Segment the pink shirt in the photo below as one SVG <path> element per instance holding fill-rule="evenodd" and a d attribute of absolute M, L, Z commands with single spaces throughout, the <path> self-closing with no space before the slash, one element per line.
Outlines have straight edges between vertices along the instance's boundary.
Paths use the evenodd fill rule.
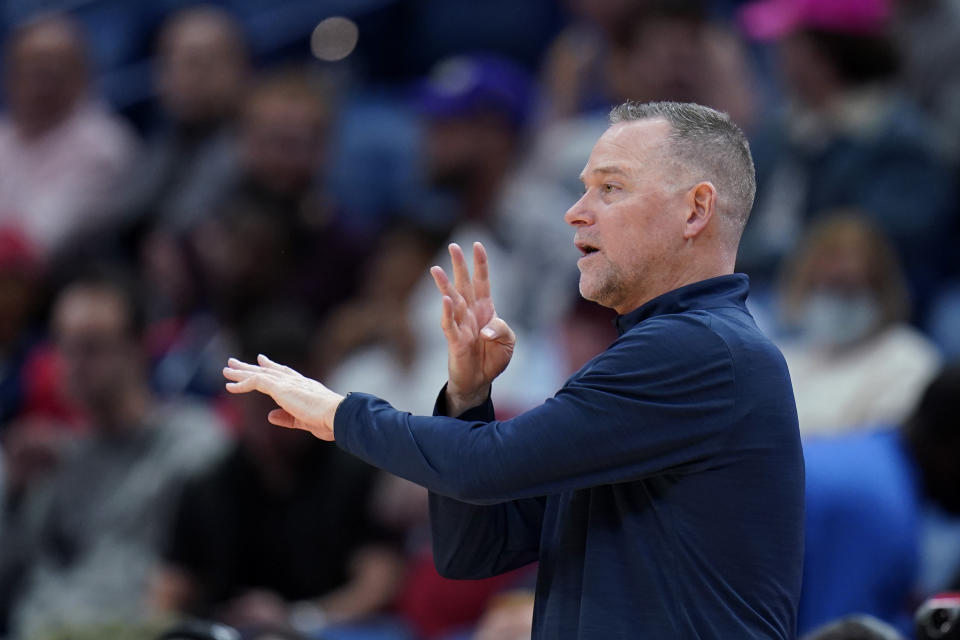
<path fill-rule="evenodd" d="M 101 104 L 93 101 L 85 101 L 80 103 L 71 116 L 52 130 L 33 140 L 23 140 L 8 117 L 0 120 L 0 225 L 17 225 L 43 252 L 49 252 L 59 247 L 71 234 L 103 217 L 106 204 L 122 173 L 133 159 L 136 148 L 136 139 L 130 127 Z"/>

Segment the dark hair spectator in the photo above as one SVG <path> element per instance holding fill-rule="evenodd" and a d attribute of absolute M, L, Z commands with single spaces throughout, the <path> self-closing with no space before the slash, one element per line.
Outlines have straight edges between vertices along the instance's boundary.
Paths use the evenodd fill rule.
<path fill-rule="evenodd" d="M 25 637 L 64 626 L 77 629 L 117 619 L 134 620 L 143 616 L 148 576 L 162 546 L 175 500 L 188 476 L 211 461 L 222 449 L 224 435 L 216 418 L 207 408 L 176 400 L 161 402 L 150 392 L 143 340 L 143 316 L 135 284 L 121 273 L 92 268 L 64 286 L 55 298 L 51 313 L 51 333 L 62 363 L 63 382 L 85 415 L 89 431 L 60 460 L 47 489 L 40 485 L 26 486 L 14 519 L 6 523 L 5 542 L 0 559 L 0 584 L 11 590 L 10 621 L 13 635 Z M 7 493 L 5 508 L 14 497 Z"/>
<path fill-rule="evenodd" d="M 262 78 L 250 91 L 242 106 L 239 124 L 239 170 L 209 219 L 202 221 L 189 234 L 189 250 L 199 267 L 201 287 L 221 320 L 232 325 L 246 309 L 270 299 L 293 298 L 306 305 L 319 318 L 353 291 L 369 249 L 369 230 L 354 228 L 350 215 L 329 197 L 320 178 L 327 158 L 329 129 L 336 103 L 327 77 L 303 71 L 280 71 Z"/>

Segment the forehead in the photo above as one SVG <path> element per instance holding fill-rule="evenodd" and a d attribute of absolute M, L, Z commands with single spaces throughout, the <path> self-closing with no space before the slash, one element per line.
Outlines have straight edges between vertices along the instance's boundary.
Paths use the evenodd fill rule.
<path fill-rule="evenodd" d="M 13 51 L 19 55 L 44 54 L 70 54 L 80 46 L 77 34 L 65 23 L 58 21 L 52 21 L 29 27 L 15 38 L 13 44 Z"/>
<path fill-rule="evenodd" d="M 60 332 L 111 331 L 122 330 L 126 319 L 126 311 L 124 303 L 116 293 L 108 290 L 80 286 L 64 292 L 55 305 L 54 322 L 55 329 Z"/>
<path fill-rule="evenodd" d="M 663 165 L 659 161 L 671 129 L 668 121 L 658 118 L 618 123 L 610 126 L 595 144 L 581 178 L 585 179 L 591 174 L 615 169 L 627 174 L 647 173 Z"/>

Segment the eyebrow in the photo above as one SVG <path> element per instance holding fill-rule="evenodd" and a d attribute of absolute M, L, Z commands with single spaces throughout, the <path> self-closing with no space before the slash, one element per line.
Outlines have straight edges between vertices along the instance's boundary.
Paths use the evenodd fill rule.
<path fill-rule="evenodd" d="M 602 167 L 598 167 L 589 172 L 593 175 L 601 174 L 602 175 L 620 175 L 628 178 L 627 172 L 619 167 L 615 166 L 604 166 Z M 586 175 L 585 172 L 581 172 L 580 177 L 581 182 L 584 181 Z"/>

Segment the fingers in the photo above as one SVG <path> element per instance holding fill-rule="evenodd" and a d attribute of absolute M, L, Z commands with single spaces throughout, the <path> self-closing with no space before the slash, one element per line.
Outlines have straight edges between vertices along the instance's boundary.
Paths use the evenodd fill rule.
<path fill-rule="evenodd" d="M 468 305 L 465 299 L 450 281 L 441 267 L 433 266 L 430 271 L 438 288 L 443 296 L 449 297 L 453 303 L 455 311 L 457 312 L 457 318 L 458 322 L 462 320 L 462 315 L 466 312 Z"/>
<path fill-rule="evenodd" d="M 296 428 L 296 422 L 294 417 L 286 411 L 278 408 L 269 412 L 267 418 L 268 422 L 277 426 L 288 428 Z"/>
<path fill-rule="evenodd" d="M 442 303 L 441 328 L 448 342 L 454 342 L 458 339 L 457 324 L 455 319 L 454 304 L 449 296 L 443 296 Z"/>
<path fill-rule="evenodd" d="M 228 392 L 236 394 L 246 393 L 257 390 L 257 380 L 252 377 L 241 381 L 226 383 L 225 387 Z"/>
<path fill-rule="evenodd" d="M 472 303 L 474 299 L 473 283 L 471 281 L 469 272 L 463 252 L 459 245 L 452 242 L 449 246 L 449 252 L 451 257 L 455 288 L 464 298 L 468 304 Z"/>
<path fill-rule="evenodd" d="M 430 268 L 430 273 L 437 287 L 441 294 L 452 298 L 458 295 L 444 270 L 438 266 L 434 266 Z"/>
<path fill-rule="evenodd" d="M 474 269 L 473 290 L 477 299 L 489 298 L 491 294 L 489 278 L 487 254 L 483 245 L 479 242 L 475 242 L 473 246 Z"/>
<path fill-rule="evenodd" d="M 453 318 L 457 324 L 461 324 L 468 309 L 468 305 L 465 299 L 451 284 L 442 268 L 435 266 L 431 268 L 430 272 L 434 279 L 436 285 L 444 298 L 448 298 L 451 302 L 451 308 L 453 312 Z"/>
<path fill-rule="evenodd" d="M 483 338 L 489 341 L 493 341 L 505 344 L 514 344 L 516 341 L 516 336 L 514 332 L 505 321 L 500 318 L 495 316 L 481 331 Z"/>
<path fill-rule="evenodd" d="M 252 391 L 258 391 L 272 396 L 276 390 L 276 378 L 268 371 L 258 367 L 254 367 L 247 369 L 240 369 L 232 367 L 225 367 L 222 371 L 225 378 L 232 381 L 226 384 L 227 391 L 231 393 L 246 393 Z"/>
<path fill-rule="evenodd" d="M 251 364 L 246 363 L 235 358 L 232 357 L 228 359 L 228 366 L 234 369 L 250 371 L 259 371 L 261 367 Z"/>
<path fill-rule="evenodd" d="M 297 376 L 301 376 L 298 372 L 291 368 L 272 361 L 266 355 L 260 354 L 257 358 L 258 362 L 262 367 L 287 374 L 292 374 Z"/>

